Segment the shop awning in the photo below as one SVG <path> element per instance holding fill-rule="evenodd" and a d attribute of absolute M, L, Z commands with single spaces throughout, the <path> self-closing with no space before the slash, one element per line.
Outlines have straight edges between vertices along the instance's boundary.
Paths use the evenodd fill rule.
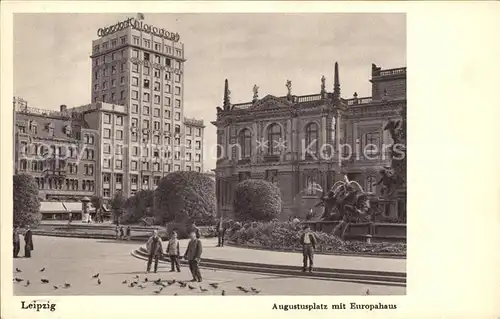
<path fill-rule="evenodd" d="M 40 212 L 43 213 L 62 213 L 66 212 L 66 208 L 63 206 L 61 202 L 41 202 L 40 208 Z"/>

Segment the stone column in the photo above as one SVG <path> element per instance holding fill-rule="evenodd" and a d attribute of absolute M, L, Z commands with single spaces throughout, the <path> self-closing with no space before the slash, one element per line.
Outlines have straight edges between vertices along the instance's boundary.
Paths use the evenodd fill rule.
<path fill-rule="evenodd" d="M 252 151 L 252 160 L 254 163 L 257 159 L 257 150 L 258 152 L 257 146 L 258 146 L 257 142 L 259 138 L 259 135 L 257 122 L 253 122 L 252 125 L 252 139 L 251 143 L 252 143 L 251 147 Z"/>
<path fill-rule="evenodd" d="M 320 130 L 321 134 L 319 137 L 319 147 L 320 147 L 325 143 L 327 142 L 327 129 L 328 131 L 327 122 L 327 115 L 325 114 L 326 115 L 322 115 L 321 120 Z"/>

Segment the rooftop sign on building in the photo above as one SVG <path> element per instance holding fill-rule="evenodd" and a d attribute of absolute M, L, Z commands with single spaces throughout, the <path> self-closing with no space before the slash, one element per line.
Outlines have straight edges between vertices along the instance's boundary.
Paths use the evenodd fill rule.
<path fill-rule="evenodd" d="M 180 34 L 176 33 L 144 23 L 142 20 L 134 18 L 129 18 L 126 20 L 107 27 L 97 29 L 97 34 L 100 38 L 114 33 L 129 27 L 144 32 L 176 42 L 178 42 L 180 38 Z"/>

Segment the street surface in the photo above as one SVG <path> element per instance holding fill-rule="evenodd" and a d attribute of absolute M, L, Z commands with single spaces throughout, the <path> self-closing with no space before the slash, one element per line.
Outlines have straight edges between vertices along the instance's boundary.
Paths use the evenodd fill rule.
<path fill-rule="evenodd" d="M 14 283 L 14 295 L 167 295 L 220 295 L 223 289 L 226 295 L 365 295 L 368 289 L 371 295 L 404 295 L 407 289 L 403 287 L 384 286 L 305 278 L 295 278 L 290 276 L 258 274 L 223 270 L 201 269 L 204 279 L 203 283 L 188 283 L 194 289 L 180 287 L 177 283 L 162 289 L 151 281 L 159 279 L 166 285 L 168 279 L 187 281 L 191 279 L 188 267 L 181 266 L 181 273 L 169 273 L 170 265 L 160 263 L 158 273 L 145 274 L 146 262 L 132 257 L 130 253 L 138 247 L 138 243 L 122 241 L 34 236 L 34 250 L 30 259 L 24 258 L 14 259 L 13 276 L 25 281 Z M 218 248 L 209 245 L 214 244 L 214 240 L 207 240 L 204 251 L 212 258 Z M 234 253 L 230 259 L 235 260 L 234 254 L 242 255 L 244 250 L 232 247 L 223 247 Z M 135 280 L 135 276 L 139 276 L 139 283 L 134 287 L 129 287 L 129 283 Z M 355 267 L 360 267 L 360 259 L 356 257 Z M 99 272 L 100 285 L 96 278 L 91 277 Z M 241 286 L 250 292 L 240 291 L 236 286 Z M 210 287 L 210 283 L 218 284 L 217 288 Z M 49 283 L 42 283 L 40 279 L 48 279 Z M 265 260 L 261 262 L 274 263 L 274 260 Z M 371 264 L 363 265 L 368 269 L 372 269 Z M 259 293 L 252 292 L 251 287 L 255 288 Z M 65 283 L 71 284 L 68 288 L 63 287 Z M 329 267 L 342 268 L 336 264 Z M 373 258 L 364 258 L 367 262 Z M 15 272 L 17 267 L 22 272 Z M 259 253 L 269 253 L 264 250 Z M 301 263 L 300 259 L 294 262 Z M 28 279 L 30 284 L 26 285 Z"/>

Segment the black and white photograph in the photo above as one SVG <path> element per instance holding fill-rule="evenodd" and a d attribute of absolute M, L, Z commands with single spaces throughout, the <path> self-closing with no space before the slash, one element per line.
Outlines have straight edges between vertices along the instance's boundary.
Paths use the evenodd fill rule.
<path fill-rule="evenodd" d="M 402 13 L 312 13 L 306 14 L 244 13 L 137 13 L 120 14 L 48 13 L 14 13 L 13 180 L 13 294 L 18 295 L 199 295 L 406 295 L 406 122 L 406 15 Z"/>

